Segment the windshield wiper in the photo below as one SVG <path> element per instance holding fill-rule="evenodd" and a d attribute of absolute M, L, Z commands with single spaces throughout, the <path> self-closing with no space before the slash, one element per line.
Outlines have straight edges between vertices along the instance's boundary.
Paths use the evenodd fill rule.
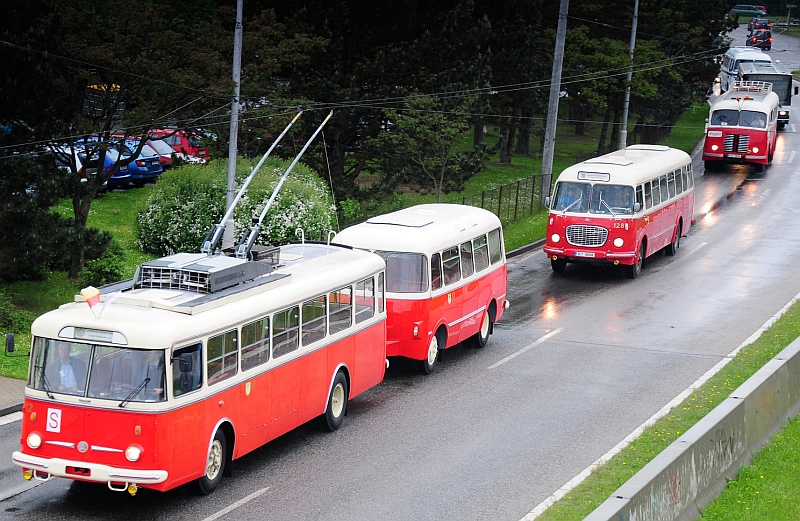
<path fill-rule="evenodd" d="M 616 216 L 617 215 L 613 210 L 601 197 L 599 200 L 599 203 L 605 206 L 612 215 L 612 216 Z"/>
<path fill-rule="evenodd" d="M 50 389 L 48 384 L 46 375 L 44 371 L 44 366 L 38 366 L 34 367 L 38 370 L 41 377 L 41 381 L 42 387 L 45 392 L 50 399 L 55 399 Z"/>
<path fill-rule="evenodd" d="M 150 377 L 146 377 L 119 405 L 118 406 L 122 408 L 151 381 Z"/>
<path fill-rule="evenodd" d="M 574 201 L 562 210 L 562 215 L 564 214 L 570 209 L 578 203 L 582 201 L 582 197 L 580 198 L 579 198 Z"/>

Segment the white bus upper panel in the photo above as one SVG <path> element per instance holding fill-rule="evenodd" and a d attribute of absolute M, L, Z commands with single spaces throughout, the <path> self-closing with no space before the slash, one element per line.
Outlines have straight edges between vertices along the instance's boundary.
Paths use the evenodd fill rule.
<path fill-rule="evenodd" d="M 634 186 L 669 171 L 674 170 L 691 163 L 691 159 L 688 154 L 680 150 L 660 145 L 642 145 L 630 145 L 622 150 L 617 151 L 570 166 L 559 175 L 558 181 L 607 182 L 611 184 Z"/>

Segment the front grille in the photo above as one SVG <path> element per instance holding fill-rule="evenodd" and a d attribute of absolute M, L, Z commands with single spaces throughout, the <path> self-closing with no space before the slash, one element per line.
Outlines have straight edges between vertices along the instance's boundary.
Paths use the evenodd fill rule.
<path fill-rule="evenodd" d="M 608 237 L 608 230 L 602 227 L 586 225 L 569 225 L 566 230 L 566 236 L 568 243 L 575 246 L 592 247 L 598 247 L 604 245 Z"/>
<path fill-rule="evenodd" d="M 748 153 L 749 149 L 749 135 L 727 134 L 724 138 L 724 144 L 723 148 L 724 152 L 729 152 Z"/>

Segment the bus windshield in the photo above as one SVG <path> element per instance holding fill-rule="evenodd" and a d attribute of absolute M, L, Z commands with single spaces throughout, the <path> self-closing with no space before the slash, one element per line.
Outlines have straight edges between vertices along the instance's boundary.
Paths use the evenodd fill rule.
<path fill-rule="evenodd" d="M 711 119 L 711 125 L 722 126 L 735 126 L 757 128 L 766 128 L 766 114 L 761 112 L 744 110 L 740 111 L 729 109 L 714 110 Z"/>
<path fill-rule="evenodd" d="M 33 366 L 28 385 L 33 388 L 50 393 L 58 393 L 84 397 L 122 401 L 147 402 L 164 401 L 166 397 L 165 388 L 165 359 L 163 350 L 144 350 L 95 345 L 36 337 L 32 354 Z"/>
<path fill-rule="evenodd" d="M 633 214 L 633 209 L 634 194 L 632 186 L 599 184 L 591 185 L 586 182 L 557 182 L 553 210 L 574 213 L 588 213 L 617 215 L 622 214 Z"/>
<path fill-rule="evenodd" d="M 375 253 L 381 256 L 386 263 L 386 269 L 387 291 L 398 293 L 418 293 L 428 291 L 428 271 L 427 267 L 428 263 L 425 255 L 417 253 L 391 252 L 382 251 L 376 251 Z"/>

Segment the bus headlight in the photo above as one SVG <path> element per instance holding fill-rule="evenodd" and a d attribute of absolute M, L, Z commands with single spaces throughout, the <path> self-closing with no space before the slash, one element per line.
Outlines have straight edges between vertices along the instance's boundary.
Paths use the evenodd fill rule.
<path fill-rule="evenodd" d="M 560 235 L 556 233 L 555 233 L 551 235 L 551 239 L 553 243 L 558 243 L 560 240 Z"/>
<path fill-rule="evenodd" d="M 779 116 L 784 116 L 788 115 L 788 111 L 779 111 Z"/>
<path fill-rule="evenodd" d="M 623 246 L 624 242 L 623 239 L 618 237 L 619 238 L 614 239 L 613 243 L 615 247 L 619 248 Z"/>
<path fill-rule="evenodd" d="M 32 433 L 28 435 L 26 441 L 28 446 L 32 449 L 37 449 L 41 446 L 42 440 L 40 435 L 36 433 Z"/>
<path fill-rule="evenodd" d="M 140 457 L 142 452 L 141 448 L 135 445 L 130 445 L 125 451 L 125 455 L 128 460 L 132 462 L 137 462 Z"/>
<path fill-rule="evenodd" d="M 759 148 L 757 147 L 753 147 L 752 151 L 753 153 L 757 153 L 759 152 Z"/>
<path fill-rule="evenodd" d="M 715 144 L 711 146 L 711 148 L 713 151 L 717 151 L 719 147 L 719 146 Z"/>

